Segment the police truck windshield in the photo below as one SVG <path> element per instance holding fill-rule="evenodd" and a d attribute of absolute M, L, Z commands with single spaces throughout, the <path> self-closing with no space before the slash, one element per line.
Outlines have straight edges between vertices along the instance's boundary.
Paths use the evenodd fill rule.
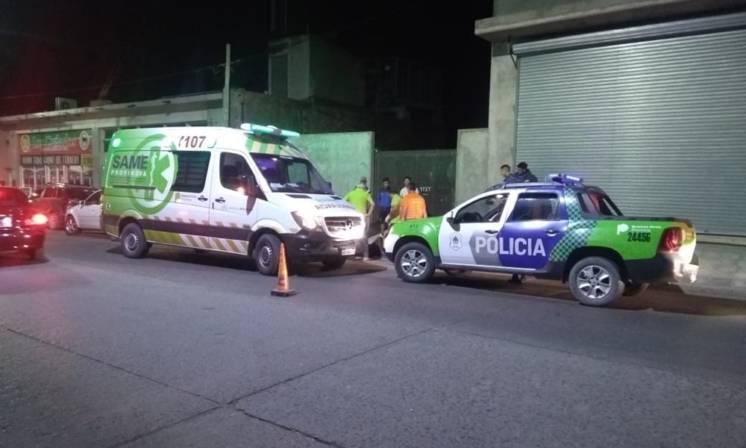
<path fill-rule="evenodd" d="M 301 158 L 286 156 L 253 153 L 251 156 L 264 176 L 273 192 L 324 194 L 334 194 L 329 184 L 318 172 L 308 160 Z"/>

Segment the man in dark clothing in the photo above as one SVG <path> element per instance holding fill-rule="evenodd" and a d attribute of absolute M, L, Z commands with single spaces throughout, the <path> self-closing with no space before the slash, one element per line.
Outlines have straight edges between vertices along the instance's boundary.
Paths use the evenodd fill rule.
<path fill-rule="evenodd" d="M 505 184 L 510 183 L 510 180 L 513 176 L 511 172 L 510 166 L 506 164 L 502 164 L 500 168 L 500 174 L 502 177 L 502 181 L 490 187 L 484 191 L 489 191 L 502 188 Z"/>
<path fill-rule="evenodd" d="M 391 210 L 392 196 L 389 178 L 384 178 L 381 187 L 376 194 L 375 201 L 378 208 L 379 222 L 384 223 L 386 218 L 389 214 Z"/>
<path fill-rule="evenodd" d="M 510 183 L 538 182 L 537 177 L 532 173 L 528 167 L 526 162 L 520 162 L 517 166 L 516 172 L 511 176 Z"/>

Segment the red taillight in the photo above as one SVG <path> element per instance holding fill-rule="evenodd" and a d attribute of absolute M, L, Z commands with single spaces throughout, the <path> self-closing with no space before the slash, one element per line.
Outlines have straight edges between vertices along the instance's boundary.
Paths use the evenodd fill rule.
<path fill-rule="evenodd" d="M 27 225 L 46 225 L 48 221 L 48 218 L 44 215 L 40 213 L 36 213 L 38 214 L 34 214 L 31 218 L 26 220 L 25 223 Z"/>
<path fill-rule="evenodd" d="M 665 230 L 662 236 L 660 246 L 660 250 L 666 252 L 674 252 L 678 251 L 681 247 L 683 242 L 683 230 L 678 227 L 672 227 Z"/>

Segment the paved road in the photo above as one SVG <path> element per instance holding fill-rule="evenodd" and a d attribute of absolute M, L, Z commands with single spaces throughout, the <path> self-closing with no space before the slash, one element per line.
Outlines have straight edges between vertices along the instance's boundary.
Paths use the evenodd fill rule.
<path fill-rule="evenodd" d="M 101 236 L 69 237 L 51 232 L 45 262 L 28 263 L 6 258 L 0 260 L 0 446 L 81 447 L 293 446 L 388 447 L 536 446 L 745 447 L 746 438 L 746 303 L 685 297 L 672 290 L 658 290 L 613 309 L 589 309 L 569 300 L 565 289 L 536 281 L 520 287 L 509 286 L 503 278 L 473 275 L 466 279 L 441 278 L 429 285 L 405 285 L 383 264 L 354 263 L 340 272 L 324 272 L 312 266 L 290 280 L 300 295 L 285 300 L 268 296 L 275 281 L 251 271 L 243 259 L 157 248 L 144 260 L 125 259 L 114 244 Z"/>

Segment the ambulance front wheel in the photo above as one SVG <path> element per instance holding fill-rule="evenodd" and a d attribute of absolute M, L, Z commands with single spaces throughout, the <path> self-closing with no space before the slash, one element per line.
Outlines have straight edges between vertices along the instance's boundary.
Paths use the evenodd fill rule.
<path fill-rule="evenodd" d="M 272 234 L 264 234 L 257 240 L 253 256 L 256 266 L 260 273 L 270 276 L 277 275 L 279 260 L 279 255 L 281 242 L 278 237 Z"/>
<path fill-rule="evenodd" d="M 395 259 L 395 266 L 398 276 L 403 280 L 407 282 L 418 283 L 426 282 L 431 279 L 435 268 L 435 261 L 431 250 L 424 244 L 418 242 L 406 243 L 396 252 Z"/>
<path fill-rule="evenodd" d="M 147 255 L 151 245 L 147 241 L 141 227 L 135 223 L 130 223 L 125 226 L 120 236 L 121 246 L 122 251 L 125 256 L 131 258 L 141 258 Z"/>

